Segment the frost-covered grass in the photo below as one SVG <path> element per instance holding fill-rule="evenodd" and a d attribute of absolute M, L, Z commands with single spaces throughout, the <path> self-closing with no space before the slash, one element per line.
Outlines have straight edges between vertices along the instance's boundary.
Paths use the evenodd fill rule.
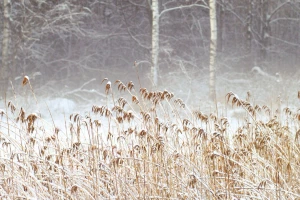
<path fill-rule="evenodd" d="M 105 79 L 102 86 L 105 97 L 101 104 L 96 102 L 85 115 L 81 113 L 74 113 L 62 120 L 58 129 L 55 113 L 50 113 L 50 120 L 46 121 L 37 113 L 26 113 L 21 103 L 17 108 L 13 101 L 7 100 L 1 111 L 0 134 L 0 199 L 199 199 L 300 199 L 300 131 L 299 124 L 300 116 L 297 109 L 272 105 L 257 105 L 249 92 L 244 100 L 233 93 L 224 94 L 223 107 L 219 105 L 212 105 L 213 109 L 208 113 L 198 109 L 194 110 L 185 104 L 183 100 L 167 90 L 157 91 L 150 91 L 145 88 L 136 89 L 132 82 L 125 84 L 120 81 L 113 83 Z M 33 90 L 29 90 L 29 95 L 34 95 Z M 38 110 L 49 110 L 39 106 Z M 33 106 L 38 103 L 33 101 Z M 191 93 L 191 99 L 195 96 Z"/>

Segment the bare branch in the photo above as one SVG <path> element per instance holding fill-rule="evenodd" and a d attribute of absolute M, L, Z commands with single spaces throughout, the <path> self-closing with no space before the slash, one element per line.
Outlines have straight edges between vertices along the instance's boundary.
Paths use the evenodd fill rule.
<path fill-rule="evenodd" d="M 176 10 L 183 9 L 187 8 L 198 7 L 206 9 L 208 9 L 210 8 L 206 5 L 196 4 L 192 4 L 190 5 L 183 5 L 176 7 L 166 9 L 160 12 L 162 13 L 159 14 L 159 18 L 160 17 L 165 13 Z"/>

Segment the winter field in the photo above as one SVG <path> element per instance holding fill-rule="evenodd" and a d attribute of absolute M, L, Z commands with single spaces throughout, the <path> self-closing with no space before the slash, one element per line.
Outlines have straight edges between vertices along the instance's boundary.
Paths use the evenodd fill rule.
<path fill-rule="evenodd" d="M 19 79 L 6 97 L 1 100 L 0 109 L 0 199 L 300 199 L 300 127 L 299 98 L 298 94 L 299 84 L 298 75 L 268 73 L 254 68 L 247 73 L 221 72 L 217 75 L 217 102 L 210 102 L 208 98 L 208 77 L 205 72 L 199 77 L 183 70 L 166 74 L 161 79 L 161 85 L 155 90 L 143 85 L 143 81 L 133 77 L 133 82 L 127 77 L 123 75 L 124 81 L 113 76 L 105 80 L 104 77 L 78 81 L 72 85 L 63 82 L 36 87 L 33 80 Z"/>

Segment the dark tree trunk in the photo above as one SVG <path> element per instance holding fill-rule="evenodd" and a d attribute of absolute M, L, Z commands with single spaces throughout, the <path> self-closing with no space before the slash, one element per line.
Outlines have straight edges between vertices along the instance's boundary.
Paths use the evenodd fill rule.
<path fill-rule="evenodd" d="M 3 0 L 3 22 L 2 41 L 2 59 L 0 71 L 1 75 L 0 87 L 1 93 L 0 95 L 4 95 L 6 93 L 8 85 L 8 81 L 11 74 L 10 75 L 9 64 L 9 40 L 10 42 L 9 33 L 9 21 L 10 15 L 9 11 L 10 5 L 10 0 Z"/>

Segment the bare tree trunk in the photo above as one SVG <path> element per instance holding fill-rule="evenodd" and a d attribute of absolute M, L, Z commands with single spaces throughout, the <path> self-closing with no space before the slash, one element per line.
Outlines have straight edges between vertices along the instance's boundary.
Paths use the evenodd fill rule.
<path fill-rule="evenodd" d="M 252 46 L 252 30 L 253 8 L 254 1 L 252 0 L 250 0 L 248 3 L 248 10 L 247 23 L 246 21 L 247 25 L 246 30 L 247 41 L 246 46 L 247 54 L 251 54 Z"/>
<path fill-rule="evenodd" d="M 209 4 L 210 26 L 210 34 L 211 32 L 210 39 L 210 61 L 209 65 L 210 77 L 209 85 L 210 89 L 209 95 L 211 100 L 216 100 L 216 87 L 215 83 L 216 79 L 215 73 L 215 69 L 217 44 L 217 27 L 216 8 L 216 0 L 209 0 Z"/>
<path fill-rule="evenodd" d="M 253 39 L 252 32 L 253 16 L 254 2 L 255 4 L 254 0 L 249 0 L 247 7 L 248 13 L 246 24 L 246 51 L 247 57 L 245 65 L 249 69 L 250 69 L 254 66 L 252 56 L 252 37 Z"/>
<path fill-rule="evenodd" d="M 218 29 L 217 36 L 218 40 L 217 45 L 217 51 L 219 52 L 223 52 L 223 37 L 224 21 L 224 10 L 225 2 L 224 0 L 220 0 L 219 3 L 216 8 L 217 8 L 218 15 L 217 20 L 217 25 Z"/>
<path fill-rule="evenodd" d="M 260 62 L 263 63 L 266 61 L 267 55 L 267 50 L 269 46 L 269 40 L 270 28 L 268 12 L 268 7 L 269 5 L 268 0 L 261 0 L 260 10 L 261 18 L 261 24 L 260 47 Z"/>
<path fill-rule="evenodd" d="M 159 7 L 158 0 L 152 0 L 152 7 L 151 5 L 152 13 L 152 54 L 152 65 L 151 72 L 153 84 L 154 87 L 156 87 L 158 83 L 158 64 L 159 46 Z"/>
<path fill-rule="evenodd" d="M 3 19 L 2 46 L 2 59 L 0 73 L 1 71 L 1 91 L 2 95 L 6 92 L 8 84 L 9 72 L 8 64 L 9 48 L 9 14 L 10 0 L 3 0 L 3 12 L 4 14 Z"/>

